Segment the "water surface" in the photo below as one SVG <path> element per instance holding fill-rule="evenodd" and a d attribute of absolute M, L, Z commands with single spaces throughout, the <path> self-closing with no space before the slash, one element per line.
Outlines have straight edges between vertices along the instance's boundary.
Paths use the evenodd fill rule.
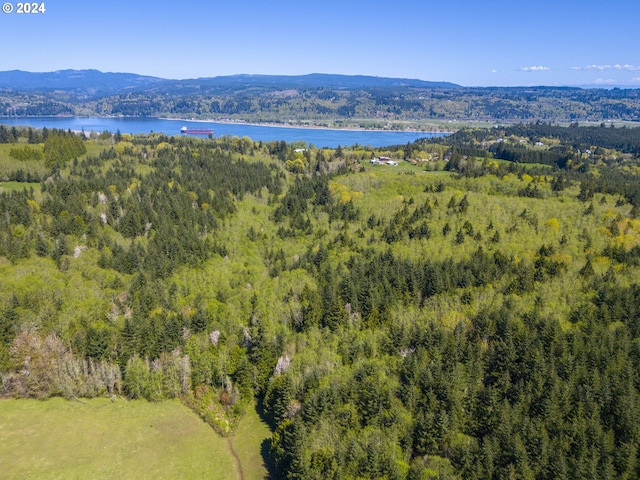
<path fill-rule="evenodd" d="M 319 147 L 335 148 L 339 145 L 345 146 L 355 144 L 376 147 L 405 144 L 421 138 L 447 135 L 442 133 L 385 131 L 367 130 L 343 130 L 312 128 L 298 128 L 254 125 L 239 123 L 225 123 L 162 119 L 156 118 L 118 118 L 80 117 L 39 117 L 37 118 L 0 118 L 0 124 L 15 126 L 29 126 L 35 128 L 53 128 L 102 132 L 106 130 L 115 133 L 118 129 L 121 133 L 146 134 L 154 132 L 169 135 L 178 135 L 181 127 L 186 126 L 190 128 L 213 129 L 216 137 L 227 135 L 242 137 L 247 136 L 256 141 L 269 141 L 282 140 L 290 143 L 300 141 Z"/>

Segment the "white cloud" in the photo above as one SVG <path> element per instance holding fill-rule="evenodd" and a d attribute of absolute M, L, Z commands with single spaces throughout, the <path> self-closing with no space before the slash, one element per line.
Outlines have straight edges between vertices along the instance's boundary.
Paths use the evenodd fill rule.
<path fill-rule="evenodd" d="M 582 69 L 589 71 L 601 71 L 610 70 L 612 67 L 609 65 L 590 65 L 585 67 Z"/>
<path fill-rule="evenodd" d="M 617 70 L 636 71 L 640 71 L 640 66 L 628 64 L 600 65 L 592 64 L 592 65 L 573 67 L 571 67 L 572 70 L 591 71 L 600 71 Z"/>
<path fill-rule="evenodd" d="M 527 67 L 523 67 L 520 69 L 521 71 L 530 72 L 542 71 L 546 71 L 550 70 L 550 67 L 544 66 L 531 66 Z"/>

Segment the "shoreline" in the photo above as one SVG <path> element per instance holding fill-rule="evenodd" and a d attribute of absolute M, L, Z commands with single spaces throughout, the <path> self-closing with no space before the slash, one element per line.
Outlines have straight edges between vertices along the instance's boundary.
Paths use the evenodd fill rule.
<path fill-rule="evenodd" d="M 407 133 L 419 133 L 442 134 L 450 135 L 456 132 L 450 131 L 418 130 L 411 129 L 401 130 L 349 127 L 342 128 L 300 124 L 293 124 L 265 123 L 229 120 L 197 119 L 158 117 L 146 117 L 149 118 L 155 118 L 160 120 L 201 123 L 215 123 L 225 125 L 242 125 L 263 127 L 282 128 L 309 129 L 319 130 L 342 131 L 367 132 L 368 131 L 374 132 Z M 138 117 L 100 117 L 103 118 L 140 118 Z"/>

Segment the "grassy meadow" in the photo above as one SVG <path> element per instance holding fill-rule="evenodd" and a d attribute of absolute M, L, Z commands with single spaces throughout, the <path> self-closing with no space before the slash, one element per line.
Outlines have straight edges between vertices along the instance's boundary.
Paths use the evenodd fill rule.
<path fill-rule="evenodd" d="M 7 479 L 128 479 L 224 479 L 243 478 L 247 480 L 266 478 L 266 472 L 260 452 L 261 444 L 270 434 L 253 409 L 246 414 L 234 439 L 234 447 L 242 463 L 243 477 L 229 447 L 228 440 L 221 437 L 178 401 L 167 401 L 158 403 L 118 400 L 114 402 L 105 398 L 77 401 L 54 398 L 46 401 L 26 400 L 0 400 L 0 463 L 2 470 L 0 477 Z"/>
<path fill-rule="evenodd" d="M 263 455 L 264 449 L 268 449 L 271 432 L 252 405 L 247 411 L 241 421 L 233 436 L 230 440 L 239 459 L 244 480 L 256 480 L 268 478 L 268 472 Z"/>

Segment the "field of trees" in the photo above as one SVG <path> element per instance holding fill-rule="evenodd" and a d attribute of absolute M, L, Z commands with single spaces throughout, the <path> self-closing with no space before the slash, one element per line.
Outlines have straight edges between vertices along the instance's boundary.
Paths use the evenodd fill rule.
<path fill-rule="evenodd" d="M 159 135 L 133 136 L 104 134 L 90 141 L 68 132 L 0 128 L 0 336 L 1 394 L 8 397 L 49 398 L 125 397 L 155 401 L 179 398 L 222 436 L 234 440 L 254 402 L 273 431 L 259 453 L 244 451 L 251 463 L 269 462 L 274 476 L 290 479 L 331 478 L 632 478 L 640 476 L 640 238 L 637 130 L 602 126 L 562 128 L 542 123 L 487 130 L 463 130 L 449 137 L 378 150 L 360 146 L 299 151 L 284 142 L 256 143 L 247 138 L 193 139 Z M 369 163 L 382 155 L 401 162 L 398 167 Z"/>

